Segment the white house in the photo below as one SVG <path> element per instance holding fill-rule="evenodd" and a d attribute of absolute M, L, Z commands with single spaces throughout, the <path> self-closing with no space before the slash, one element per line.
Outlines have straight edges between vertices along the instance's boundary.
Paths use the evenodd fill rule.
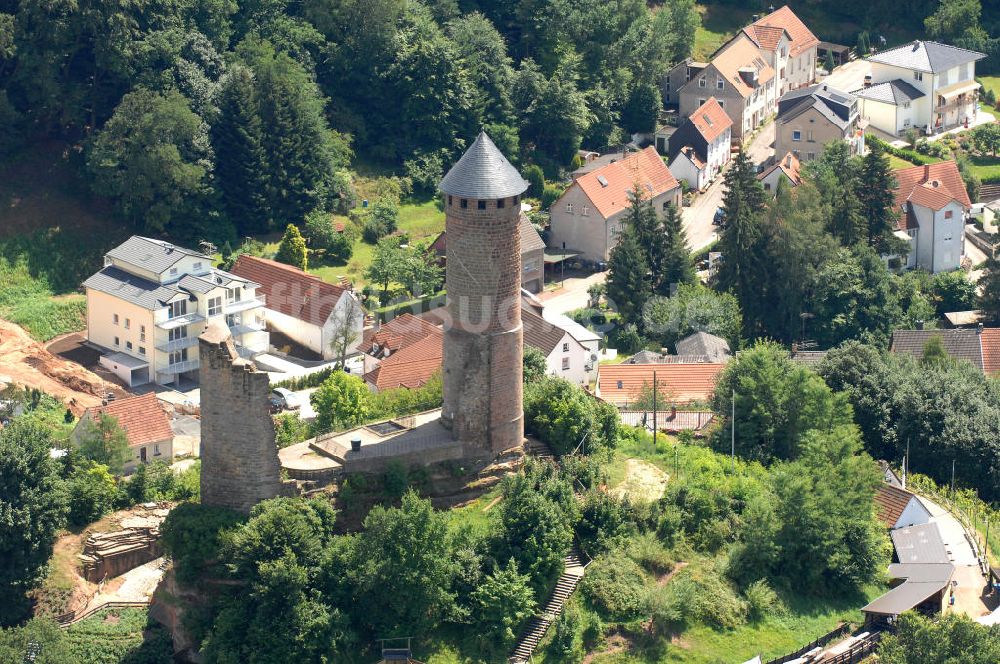
<path fill-rule="evenodd" d="M 891 530 L 927 524 L 931 521 L 932 515 L 928 509 L 916 495 L 902 488 L 886 483 L 879 487 L 875 496 L 876 507 L 881 521 Z"/>
<path fill-rule="evenodd" d="M 699 190 L 704 189 L 721 171 L 724 166 L 731 159 L 732 121 L 715 98 L 711 97 L 690 115 L 670 138 L 668 157 L 669 167 L 675 178 L 685 181 L 693 188 Z"/>
<path fill-rule="evenodd" d="M 521 316 L 524 338 L 524 344 L 539 349 L 546 357 L 547 374 L 563 378 L 575 384 L 584 385 L 589 381 L 588 365 L 592 366 L 594 362 L 590 362 L 590 351 L 574 338 L 566 331 L 549 322 L 529 308 L 522 306 Z"/>
<path fill-rule="evenodd" d="M 955 161 L 945 162 L 896 170 L 897 187 L 894 192 L 898 218 L 896 235 L 909 243 L 910 249 L 905 267 L 910 268 L 917 267 L 934 273 L 959 269 L 964 252 L 964 218 L 972 205 Z"/>
<path fill-rule="evenodd" d="M 266 295 L 265 319 L 270 327 L 326 359 L 339 358 L 338 347 L 346 341 L 348 355 L 354 355 L 356 344 L 361 340 L 364 316 L 364 311 L 356 295 L 348 288 L 328 283 L 295 267 L 274 261 L 243 254 L 239 257 L 232 270 L 233 274 L 260 284 L 260 291 Z"/>
<path fill-rule="evenodd" d="M 987 56 L 981 53 L 931 41 L 915 41 L 908 44 L 884 51 L 868 58 L 871 65 L 871 84 L 852 93 L 861 101 L 861 114 L 873 126 L 891 135 L 900 135 L 910 128 L 915 128 L 929 134 L 973 121 L 976 117 L 979 85 L 975 80 L 975 62 Z"/>
<path fill-rule="evenodd" d="M 160 384 L 175 383 L 182 379 L 196 380 L 199 367 L 196 338 L 209 320 L 225 318 L 241 356 L 249 357 L 267 350 L 269 342 L 263 315 L 264 298 L 257 294 L 259 283 L 212 267 L 212 257 L 147 237 L 133 236 L 104 255 L 104 268 L 83 282 L 87 298 L 87 340 L 102 350 L 101 365 L 112 371 L 129 387 L 154 381 Z"/>

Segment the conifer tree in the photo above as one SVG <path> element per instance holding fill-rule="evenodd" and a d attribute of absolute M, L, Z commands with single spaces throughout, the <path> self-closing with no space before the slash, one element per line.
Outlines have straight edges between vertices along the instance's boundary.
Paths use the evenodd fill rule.
<path fill-rule="evenodd" d="M 607 285 L 607 299 L 616 306 L 624 322 L 635 323 L 641 318 L 643 307 L 650 295 L 649 269 L 644 252 L 637 239 L 635 231 L 627 226 L 618 245 L 611 251 L 609 259 L 609 273 Z"/>
<path fill-rule="evenodd" d="M 298 228 L 294 224 L 289 224 L 283 236 L 277 252 L 275 256 L 275 260 L 298 268 L 306 271 L 308 262 L 308 252 L 305 241 Z"/>
<path fill-rule="evenodd" d="M 651 198 L 646 194 L 638 181 L 628 195 L 631 204 L 626 219 L 626 225 L 633 230 L 635 238 L 645 257 L 646 264 L 652 275 L 653 284 L 658 280 L 666 250 L 666 241 L 660 221 L 652 204 Z"/>
<path fill-rule="evenodd" d="M 692 261 L 686 233 L 680 211 L 672 204 L 668 204 L 663 217 L 662 223 L 665 250 L 659 273 L 654 273 L 654 277 L 658 277 L 657 292 L 663 295 L 669 294 L 671 284 L 690 284 L 695 282 L 696 275 Z"/>
<path fill-rule="evenodd" d="M 750 311 L 749 303 L 755 301 L 754 295 L 761 282 L 757 274 L 760 267 L 755 248 L 761 236 L 761 214 L 765 207 L 765 193 L 757 179 L 754 167 L 748 156 L 741 150 L 724 179 L 726 190 L 724 198 L 725 228 L 720 236 L 719 244 L 722 255 L 721 265 L 717 277 L 718 286 L 723 290 L 731 290 L 742 305 L 747 320 L 758 320 L 757 312 Z"/>
<path fill-rule="evenodd" d="M 269 212 L 266 196 L 268 166 L 262 144 L 262 131 L 253 73 L 243 65 L 235 65 L 226 75 L 221 85 L 217 102 L 219 113 L 211 131 L 211 140 L 217 159 L 215 174 L 225 211 L 242 237 L 269 231 Z"/>
<path fill-rule="evenodd" d="M 861 206 L 861 215 L 867 224 L 866 233 L 868 244 L 877 250 L 884 249 L 895 225 L 896 215 L 894 208 L 894 190 L 897 183 L 881 144 L 877 141 L 871 141 L 867 144 L 868 152 L 863 159 L 861 170 L 858 196 Z"/>

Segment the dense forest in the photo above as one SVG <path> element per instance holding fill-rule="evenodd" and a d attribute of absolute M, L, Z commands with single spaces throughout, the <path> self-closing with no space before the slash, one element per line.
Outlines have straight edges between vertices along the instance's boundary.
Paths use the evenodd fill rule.
<path fill-rule="evenodd" d="M 357 204 L 351 171 L 392 172 L 409 176 L 417 193 L 431 193 L 443 170 L 483 127 L 516 162 L 540 164 L 551 177 L 570 162 L 580 146 L 595 149 L 620 143 L 634 132 L 650 130 L 660 104 L 657 84 L 667 67 L 691 53 L 701 17 L 694 0 L 617 0 L 427 0 L 136 0 L 132 2 L 3 0 L 0 4 L 0 152 L 10 157 L 20 147 L 46 138 L 63 142 L 95 194 L 112 200 L 121 219 L 140 232 L 168 234 L 184 242 L 209 238 L 219 243 L 300 223 L 313 210 L 344 213 Z M 904 4 L 822 1 L 795 4 L 806 17 L 830 15 L 813 28 L 853 43 L 859 29 L 876 32 L 884 25 L 907 24 L 917 33 L 939 3 L 927 0 Z M 944 21 L 935 29 L 941 38 L 983 47 L 995 46 L 997 10 L 979 8 L 979 0 L 948 0 Z"/>

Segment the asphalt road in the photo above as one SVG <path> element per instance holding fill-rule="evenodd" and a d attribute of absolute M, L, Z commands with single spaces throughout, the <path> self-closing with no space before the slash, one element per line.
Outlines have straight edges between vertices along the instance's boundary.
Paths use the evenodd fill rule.
<path fill-rule="evenodd" d="M 697 197 L 691 206 L 683 209 L 682 215 L 690 247 L 694 251 L 704 248 L 717 239 L 717 229 L 712 223 L 716 209 L 722 206 L 724 190 L 723 178 L 718 176 L 705 192 Z M 775 125 L 770 121 L 751 142 L 747 151 L 752 161 L 757 165 L 766 161 L 773 155 L 773 144 L 775 136 Z"/>

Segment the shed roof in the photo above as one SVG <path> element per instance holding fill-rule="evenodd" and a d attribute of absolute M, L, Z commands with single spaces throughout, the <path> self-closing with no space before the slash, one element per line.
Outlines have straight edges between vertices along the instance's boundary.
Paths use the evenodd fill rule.
<path fill-rule="evenodd" d="M 481 131 L 471 146 L 453 166 L 441 181 L 439 187 L 444 193 L 467 198 L 480 199 L 496 199 L 516 196 L 522 193 L 528 188 L 528 184 L 510 163 L 485 132 Z"/>
<path fill-rule="evenodd" d="M 865 613 L 885 615 L 898 615 L 914 608 L 930 598 L 945 587 L 948 583 L 926 582 L 912 582 L 908 581 L 890 590 L 861 609 Z"/>
<path fill-rule="evenodd" d="M 931 521 L 925 524 L 903 527 L 891 531 L 890 535 L 894 545 L 899 562 L 904 564 L 915 563 L 950 564 L 951 560 L 937 524 Z"/>

